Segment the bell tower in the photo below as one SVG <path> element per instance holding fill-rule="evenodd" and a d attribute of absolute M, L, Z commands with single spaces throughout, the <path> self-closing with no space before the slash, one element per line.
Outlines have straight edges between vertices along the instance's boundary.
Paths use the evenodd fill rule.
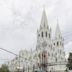
<path fill-rule="evenodd" d="M 51 28 L 49 28 L 48 23 L 48 22 L 47 18 L 46 13 L 44 8 L 42 15 L 40 27 L 37 31 L 37 40 L 36 49 L 37 61 L 39 70 L 44 72 L 51 71 L 59 71 L 60 69 L 60 71 L 64 68 L 65 70 L 65 65 L 62 66 L 63 65 L 54 65 L 53 64 L 55 63 L 58 64 L 58 62 L 65 62 L 65 56 L 64 49 L 63 40 L 60 30 L 58 22 L 58 21 L 57 19 L 57 24 L 55 34 L 55 38 L 50 37 L 53 35 L 51 35 L 52 31 L 51 33 Z M 50 67 L 48 64 L 48 63 L 52 65 L 53 65 L 52 67 L 51 65 Z M 61 66 L 63 67 L 61 69 Z"/>
<path fill-rule="evenodd" d="M 44 8 L 42 15 L 40 27 L 37 31 L 37 47 L 36 47 L 39 59 L 38 58 L 40 66 L 43 72 L 44 70 L 46 72 L 47 70 L 48 56 L 48 48 L 51 48 L 48 46 L 52 46 L 50 45 L 51 43 L 50 44 L 51 40 L 51 29 L 49 29 L 48 22 L 45 10 Z"/>
<path fill-rule="evenodd" d="M 65 57 L 64 48 L 63 38 L 61 34 L 58 22 L 57 20 L 57 24 L 55 34 L 55 42 L 56 54 L 57 54 L 56 57 L 56 61 L 58 62 L 62 61 L 60 62 L 65 61 Z"/>
<path fill-rule="evenodd" d="M 51 38 L 51 29 L 49 29 L 48 22 L 45 10 L 44 8 L 42 15 L 40 27 L 37 31 L 37 42 L 38 48 L 37 46 L 38 50 L 40 48 L 45 49 L 47 46 L 49 40 L 50 42 Z"/>

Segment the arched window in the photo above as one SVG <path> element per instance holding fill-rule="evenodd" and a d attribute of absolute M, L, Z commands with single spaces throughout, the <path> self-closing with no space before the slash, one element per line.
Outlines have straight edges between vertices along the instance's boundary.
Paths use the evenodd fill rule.
<path fill-rule="evenodd" d="M 42 33 L 42 38 L 43 36 L 43 31 Z"/>
<path fill-rule="evenodd" d="M 54 45 L 55 47 L 55 42 Z"/>
<path fill-rule="evenodd" d="M 48 53 L 48 56 L 50 56 L 50 53 Z"/>
<path fill-rule="evenodd" d="M 37 35 L 40 37 L 40 34 Z"/>
<path fill-rule="evenodd" d="M 57 42 L 57 46 L 59 46 L 59 42 Z"/>
<path fill-rule="evenodd" d="M 47 31 L 46 33 L 46 38 L 47 36 Z"/>
<path fill-rule="evenodd" d="M 57 63 L 57 59 L 56 57 L 56 61 Z"/>

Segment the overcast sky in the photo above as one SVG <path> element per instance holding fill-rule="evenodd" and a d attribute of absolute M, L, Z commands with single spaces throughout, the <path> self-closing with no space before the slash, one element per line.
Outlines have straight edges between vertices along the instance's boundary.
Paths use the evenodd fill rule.
<path fill-rule="evenodd" d="M 47 13 L 48 23 L 49 27 L 53 28 L 52 29 L 53 36 L 55 32 L 55 28 L 57 23 L 57 18 L 58 16 L 58 20 L 62 35 L 63 36 L 65 40 L 64 41 L 65 46 L 64 49 L 66 53 L 72 52 L 72 0 L 0 0 L 0 47 L 1 47 L 8 50 L 13 52 L 17 54 L 18 54 L 19 50 L 24 49 L 30 50 L 32 48 L 33 50 L 36 46 L 36 32 L 40 25 L 40 23 L 42 15 L 43 8 L 45 5 L 46 15 Z M 13 58 L 15 56 L 1 50 L 0 51 L 0 60 L 1 58 L 0 63 L 1 63 L 5 62 Z M 6 60 L 3 60 L 4 59 Z"/>

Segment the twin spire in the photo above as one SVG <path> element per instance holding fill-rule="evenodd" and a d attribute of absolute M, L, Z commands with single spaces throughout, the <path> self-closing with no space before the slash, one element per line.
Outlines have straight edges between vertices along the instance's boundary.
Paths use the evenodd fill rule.
<path fill-rule="evenodd" d="M 48 22 L 45 10 L 44 8 L 42 15 L 41 23 L 40 28 L 48 28 L 49 30 Z M 57 24 L 55 34 L 55 38 L 61 37 L 61 34 L 58 22 L 58 17 L 57 19 Z"/>

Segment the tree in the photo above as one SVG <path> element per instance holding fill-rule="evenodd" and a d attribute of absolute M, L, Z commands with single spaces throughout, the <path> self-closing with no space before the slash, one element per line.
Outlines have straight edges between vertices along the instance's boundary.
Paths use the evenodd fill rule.
<path fill-rule="evenodd" d="M 3 64 L 0 69 L 0 72 L 9 72 L 8 66 L 4 64 Z"/>
<path fill-rule="evenodd" d="M 72 53 L 69 53 L 68 63 L 67 66 L 69 69 L 70 70 L 72 70 Z"/>

